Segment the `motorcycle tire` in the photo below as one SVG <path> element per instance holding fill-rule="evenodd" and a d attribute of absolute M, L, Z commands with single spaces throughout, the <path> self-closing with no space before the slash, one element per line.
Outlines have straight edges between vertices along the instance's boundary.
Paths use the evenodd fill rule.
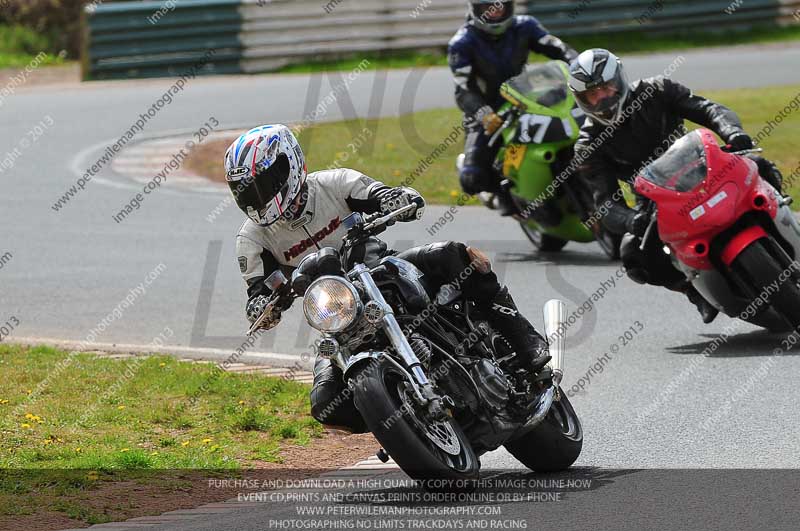
<path fill-rule="evenodd" d="M 548 414 L 540 424 L 524 435 L 504 444 L 505 448 L 519 461 L 531 470 L 538 472 L 557 472 L 569 468 L 577 459 L 581 453 L 583 441 L 583 432 L 581 422 L 565 394 L 560 390 L 560 400 L 554 402 Z"/>
<path fill-rule="evenodd" d="M 621 259 L 621 250 L 620 248 L 623 236 L 611 233 L 606 230 L 601 228 L 596 235 L 596 241 L 610 260 L 615 261 Z"/>
<path fill-rule="evenodd" d="M 528 239 L 529 239 L 536 249 L 542 252 L 559 252 L 567 245 L 568 241 L 557 237 L 545 234 L 538 230 L 533 228 L 525 221 L 521 221 L 520 226 Z"/>
<path fill-rule="evenodd" d="M 421 482 L 428 491 L 473 491 L 479 476 L 480 462 L 466 436 L 454 419 L 427 424 L 413 416 L 413 411 L 403 399 L 402 386 L 407 377 L 395 365 L 384 359 L 378 359 L 367 363 L 349 378 L 354 390 L 354 401 L 366 424 L 377 440 L 400 468 L 410 477 Z"/>
<path fill-rule="evenodd" d="M 732 265 L 733 270 L 753 286 L 757 294 L 768 293 L 772 290 L 769 286 L 778 280 L 785 270 L 780 264 L 791 259 L 774 241 L 768 243 L 762 239 L 752 243 L 737 256 Z M 800 325 L 800 277 L 795 269 L 788 278 L 779 286 L 778 291 L 770 296 L 770 302 L 773 308 L 787 321 L 786 329 L 774 331 L 787 331 L 797 329 Z M 771 248 L 777 249 L 784 255 L 782 260 L 772 254 Z"/>

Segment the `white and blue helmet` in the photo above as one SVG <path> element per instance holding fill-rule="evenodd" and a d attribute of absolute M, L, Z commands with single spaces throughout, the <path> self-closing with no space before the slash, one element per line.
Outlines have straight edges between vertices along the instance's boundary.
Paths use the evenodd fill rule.
<path fill-rule="evenodd" d="M 295 136 L 287 126 L 278 124 L 257 127 L 240 136 L 228 149 L 225 158 L 226 180 L 240 209 L 257 224 L 264 226 L 270 225 L 293 212 L 293 204 L 301 193 L 307 176 L 305 157 Z"/>

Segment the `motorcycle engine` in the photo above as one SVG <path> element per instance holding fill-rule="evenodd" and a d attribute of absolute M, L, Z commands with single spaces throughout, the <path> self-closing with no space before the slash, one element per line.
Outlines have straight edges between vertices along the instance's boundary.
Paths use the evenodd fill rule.
<path fill-rule="evenodd" d="M 495 411 L 499 411 L 504 410 L 509 400 L 510 393 L 512 389 L 505 375 L 502 370 L 488 359 L 481 359 L 471 368 L 471 375 L 478 387 L 481 397 L 486 405 Z"/>

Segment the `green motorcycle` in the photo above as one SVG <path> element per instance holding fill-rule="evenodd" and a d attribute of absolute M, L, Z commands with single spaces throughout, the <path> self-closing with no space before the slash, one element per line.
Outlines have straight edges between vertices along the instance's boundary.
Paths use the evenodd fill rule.
<path fill-rule="evenodd" d="M 611 259 L 618 259 L 621 237 L 608 232 L 596 216 L 591 216 L 594 209 L 593 200 L 589 191 L 566 172 L 573 158 L 573 148 L 585 117 L 567 86 L 568 72 L 565 64 L 556 60 L 547 63 L 527 66 L 523 72 L 502 85 L 500 94 L 508 101 L 497 112 L 505 122 L 490 140 L 490 146 L 502 140 L 503 144 L 495 161 L 495 167 L 504 175 L 503 187 L 509 192 L 515 208 L 513 217 L 536 248 L 545 252 L 558 252 L 570 241 L 586 243 L 596 241 Z M 495 194 L 481 193 L 480 200 L 490 208 L 496 208 Z M 459 159 L 459 166 L 463 165 L 463 154 Z"/>

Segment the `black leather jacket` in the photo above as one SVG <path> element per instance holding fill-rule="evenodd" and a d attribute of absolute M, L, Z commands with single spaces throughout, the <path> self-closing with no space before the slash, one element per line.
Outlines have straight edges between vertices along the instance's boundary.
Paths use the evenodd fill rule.
<path fill-rule="evenodd" d="M 687 132 L 682 122 L 686 119 L 714 131 L 726 142 L 734 135 L 743 132 L 742 125 L 736 113 L 724 106 L 694 94 L 687 87 L 662 76 L 637 81 L 631 84 L 631 92 L 625 106 L 632 112 L 617 125 L 609 127 L 590 118 L 585 121 L 575 147 L 575 156 L 581 163 L 580 172 L 591 191 L 598 209 L 604 204 L 609 213 L 603 218 L 603 223 L 611 232 L 622 234 L 626 233 L 626 221 L 636 213 L 627 207 L 620 192 L 619 180 L 632 183 L 641 168 L 664 153 L 673 143 Z"/>

